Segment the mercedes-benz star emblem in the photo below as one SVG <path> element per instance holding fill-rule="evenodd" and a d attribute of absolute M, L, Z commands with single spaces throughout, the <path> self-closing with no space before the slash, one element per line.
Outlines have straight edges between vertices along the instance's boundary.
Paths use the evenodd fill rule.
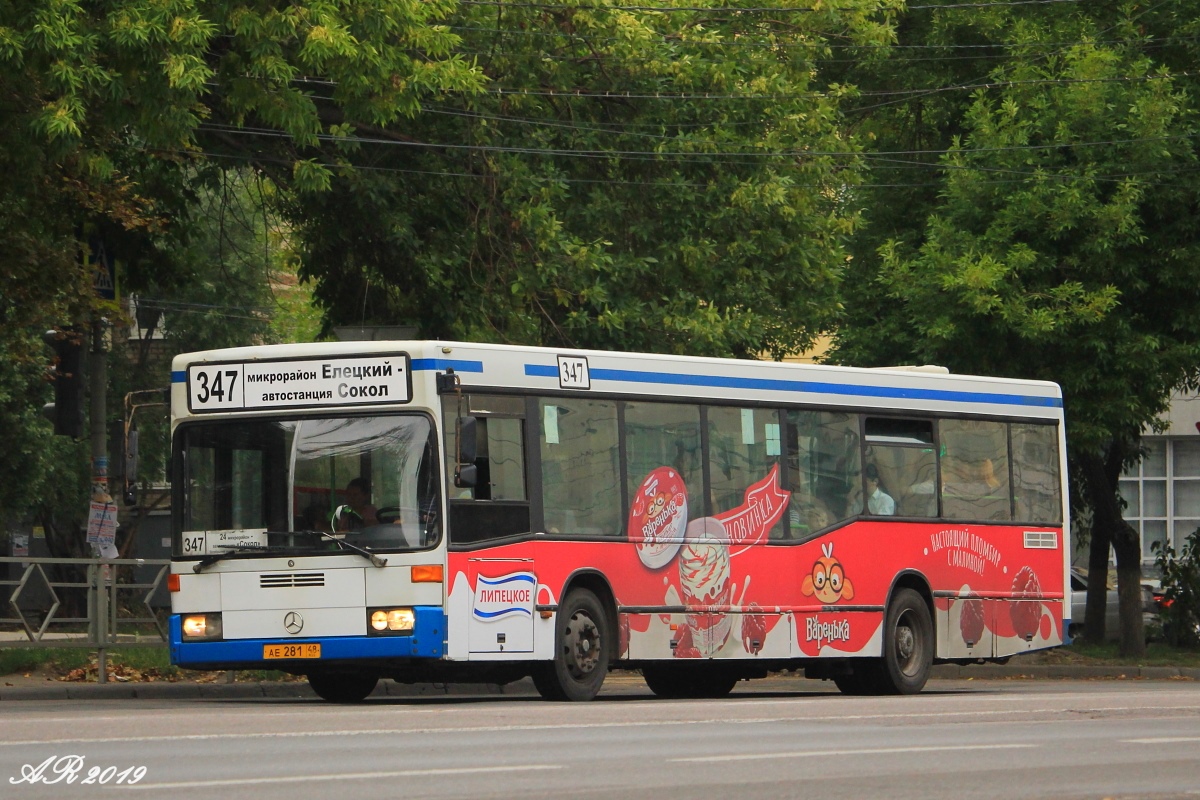
<path fill-rule="evenodd" d="M 283 622 L 283 626 L 288 633 L 294 635 L 300 633 L 304 625 L 303 617 L 298 612 L 290 611 L 285 616 Z"/>

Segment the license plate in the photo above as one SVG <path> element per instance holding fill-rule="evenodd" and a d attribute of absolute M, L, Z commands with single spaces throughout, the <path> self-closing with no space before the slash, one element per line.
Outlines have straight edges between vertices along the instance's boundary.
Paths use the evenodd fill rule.
<path fill-rule="evenodd" d="M 263 659 L 315 659 L 321 657 L 321 643 L 297 643 L 295 644 L 276 644 L 263 646 Z"/>

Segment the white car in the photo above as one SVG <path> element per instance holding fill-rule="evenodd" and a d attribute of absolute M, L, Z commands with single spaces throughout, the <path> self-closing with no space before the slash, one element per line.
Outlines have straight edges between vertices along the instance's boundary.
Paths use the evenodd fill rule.
<path fill-rule="evenodd" d="M 1067 634 L 1073 638 L 1082 637 L 1086 610 L 1088 578 L 1081 570 L 1071 569 L 1071 622 Z M 1118 592 L 1114 587 L 1106 590 L 1105 615 L 1105 639 L 1110 640 L 1117 640 L 1120 636 L 1119 605 Z M 1142 583 L 1142 599 L 1143 621 L 1149 635 L 1152 625 L 1157 626 L 1157 608 L 1151 586 Z"/>

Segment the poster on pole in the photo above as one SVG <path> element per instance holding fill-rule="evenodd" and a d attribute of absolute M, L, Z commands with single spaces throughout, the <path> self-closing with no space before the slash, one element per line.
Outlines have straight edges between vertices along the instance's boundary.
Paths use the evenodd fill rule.
<path fill-rule="evenodd" d="M 91 501 L 90 506 L 87 531 L 87 542 L 103 549 L 105 544 L 112 545 L 115 541 L 117 506 L 112 502 Z"/>

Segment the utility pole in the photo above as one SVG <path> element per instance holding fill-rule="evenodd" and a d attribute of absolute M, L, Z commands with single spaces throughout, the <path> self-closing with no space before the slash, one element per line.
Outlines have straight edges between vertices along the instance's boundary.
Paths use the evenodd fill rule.
<path fill-rule="evenodd" d="M 92 323 L 90 355 L 89 359 L 90 427 L 92 492 L 93 500 L 111 502 L 109 494 L 106 425 L 107 356 L 105 338 L 106 319 L 102 318 Z"/>
<path fill-rule="evenodd" d="M 105 339 L 107 320 L 102 317 L 92 322 L 89 361 L 89 414 L 91 457 L 91 512 L 89 516 L 89 539 L 99 539 L 93 542 L 93 555 L 104 558 L 114 555 L 104 546 L 112 547 L 111 541 L 104 538 L 106 530 L 115 530 L 116 506 L 109 492 L 108 473 L 107 430 L 107 349 Z M 95 640 L 99 644 L 97 654 L 99 683 L 107 683 L 107 652 L 110 585 L 113 579 L 111 564 L 101 563 L 95 573 Z M 98 512 L 100 516 L 99 523 L 92 523 Z"/>

